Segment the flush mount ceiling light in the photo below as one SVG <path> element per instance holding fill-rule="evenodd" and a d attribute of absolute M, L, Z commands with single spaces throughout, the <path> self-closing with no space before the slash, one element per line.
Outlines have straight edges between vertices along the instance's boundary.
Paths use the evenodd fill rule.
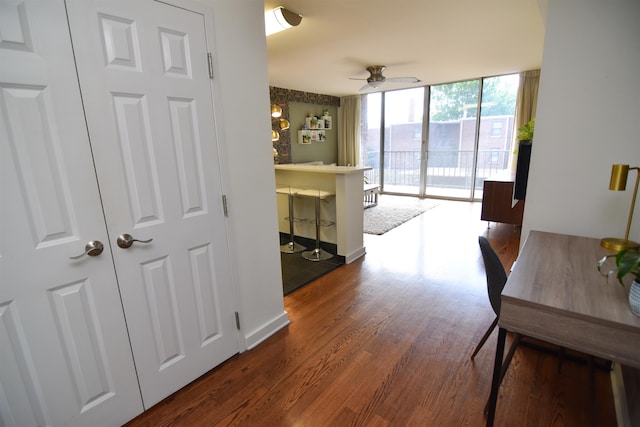
<path fill-rule="evenodd" d="M 272 10 L 265 12 L 265 28 L 266 36 L 291 28 L 300 24 L 302 17 L 295 13 L 288 10 L 281 6 L 280 6 Z"/>

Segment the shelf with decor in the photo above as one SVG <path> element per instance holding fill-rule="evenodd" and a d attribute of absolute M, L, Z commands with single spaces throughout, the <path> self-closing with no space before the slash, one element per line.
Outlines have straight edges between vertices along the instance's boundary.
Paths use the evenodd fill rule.
<path fill-rule="evenodd" d="M 324 130 L 308 129 L 298 130 L 298 144 L 310 144 L 313 142 L 322 142 L 326 141 L 326 135 Z"/>
<path fill-rule="evenodd" d="M 305 118 L 305 122 L 302 129 L 298 131 L 298 143 L 303 145 L 310 144 L 313 142 L 322 142 L 326 141 L 326 135 L 325 131 L 332 130 L 332 117 L 325 112 L 322 116 L 309 115 Z"/>
<path fill-rule="evenodd" d="M 305 118 L 305 125 L 308 130 L 332 130 L 332 116 L 325 115 L 320 117 L 316 116 L 309 116 Z"/>

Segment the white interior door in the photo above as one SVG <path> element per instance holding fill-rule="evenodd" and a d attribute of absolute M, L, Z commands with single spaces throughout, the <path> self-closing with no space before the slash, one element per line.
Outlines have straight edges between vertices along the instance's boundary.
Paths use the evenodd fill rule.
<path fill-rule="evenodd" d="M 70 26 L 91 141 L 121 293 L 144 403 L 147 408 L 238 352 L 238 335 L 235 324 L 228 247 L 223 209 L 212 92 L 207 57 L 206 16 L 200 13 L 148 0 L 120 2 L 67 0 Z M 136 242 L 126 250 L 115 245 L 116 238 L 124 233 L 149 243 Z"/>
<path fill-rule="evenodd" d="M 63 0 L 0 0 L 0 289 L 0 426 L 62 426 L 119 425 L 143 411 L 99 196 L 75 70 Z M 82 254 L 86 243 L 95 240 L 103 242 L 106 248 L 100 255 L 69 258 Z"/>

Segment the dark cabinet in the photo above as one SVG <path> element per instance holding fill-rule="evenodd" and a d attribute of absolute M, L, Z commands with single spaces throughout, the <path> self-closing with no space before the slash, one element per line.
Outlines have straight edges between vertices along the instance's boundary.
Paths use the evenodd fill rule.
<path fill-rule="evenodd" d="M 514 199 L 525 200 L 529 171 L 532 146 L 530 142 L 524 141 L 520 141 L 519 152 L 517 159 L 517 164 L 515 182 Z"/>
<path fill-rule="evenodd" d="M 522 225 L 522 221 L 525 201 L 521 200 L 517 200 L 515 204 L 513 199 L 514 185 L 514 181 L 494 181 L 486 180 L 483 186 L 483 194 L 481 215 L 481 219 L 485 221 L 499 222 L 517 225 Z"/>

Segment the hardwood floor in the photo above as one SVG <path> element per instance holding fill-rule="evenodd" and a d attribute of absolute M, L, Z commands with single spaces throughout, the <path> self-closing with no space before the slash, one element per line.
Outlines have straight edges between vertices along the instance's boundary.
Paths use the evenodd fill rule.
<path fill-rule="evenodd" d="M 343 266 L 287 296 L 284 303 L 292 323 L 253 350 L 239 354 L 130 422 L 127 426 L 201 426 L 482 426 L 486 422 L 482 410 L 489 393 L 497 330 L 472 362 L 469 357 L 494 316 L 488 301 L 483 266 L 476 236 L 486 235 L 508 270 L 516 258 L 519 245 L 519 231 L 510 225 L 492 223 L 490 230 L 480 219 L 480 204 L 444 201 L 437 207 L 382 236 L 365 235 L 366 257 Z M 519 346 L 501 387 L 496 416 L 496 426 L 585 426 L 590 424 L 589 371 L 584 364 L 565 360 L 560 367 L 556 355 Z M 616 420 L 608 371 L 596 370 L 596 426 L 614 426 Z"/>

